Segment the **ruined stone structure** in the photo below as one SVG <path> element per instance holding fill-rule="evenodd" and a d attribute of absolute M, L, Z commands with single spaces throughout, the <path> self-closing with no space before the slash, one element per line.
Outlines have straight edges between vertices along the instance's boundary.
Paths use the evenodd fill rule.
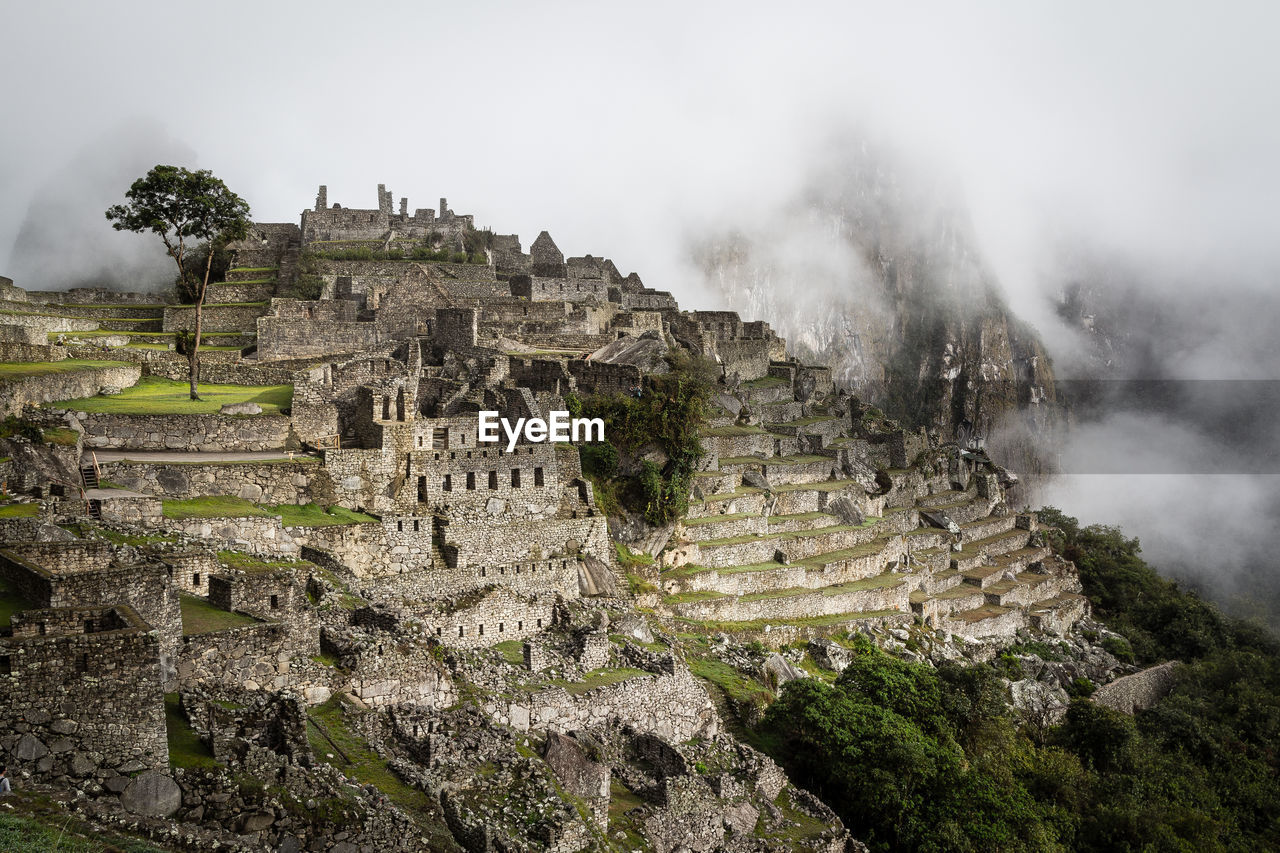
<path fill-rule="evenodd" d="M 674 649 L 676 633 L 692 632 L 776 648 L 806 640 L 830 644 L 851 631 L 906 627 L 1006 644 L 1019 629 L 1064 635 L 1088 610 L 1072 565 L 1050 552 L 1034 514 L 1015 512 L 1005 494 L 1013 479 L 981 453 L 902 430 L 834 385 L 830 370 L 797 361 L 767 323 L 720 311 L 689 311 L 600 256 L 566 257 L 545 230 L 523 251 L 519 237 L 476 230 L 473 216 L 397 204 L 381 185 L 376 209 L 331 206 L 324 186 L 298 224 L 258 224 L 237 244 L 222 299 L 206 309 L 206 328 L 227 344 L 201 361 L 205 381 L 252 386 L 291 384 L 292 400 L 277 413 L 119 414 L 34 405 L 128 388 L 142 377 L 182 377 L 182 357 L 155 344 L 189 325 L 190 308 L 94 293 L 38 295 L 1 287 L 0 348 L 10 358 L 115 360 L 120 367 L 71 370 L 52 392 L 27 381 L 0 386 L 0 406 L 73 441 L 39 451 L 17 441 L 26 476 L 0 467 L 38 503 L 37 516 L 0 519 L 0 591 L 15 613 L 0 635 L 0 750 L 30 780 L 88 779 L 134 814 L 175 816 L 208 844 L 233 832 L 253 849 L 317 849 L 342 842 L 319 816 L 302 822 L 242 792 L 227 809 L 237 772 L 290 791 L 309 783 L 328 789 L 352 836 L 389 849 L 439 849 L 385 830 L 411 821 L 385 802 L 369 810 L 319 768 L 347 758 L 328 727 L 344 725 L 412 791 L 428 793 L 451 842 L 478 849 L 585 850 L 622 825 L 610 803 L 620 784 L 645 802 L 624 825 L 661 849 L 756 850 L 754 834 L 817 821 L 802 850 L 857 850 L 829 808 L 791 787 L 778 766 L 724 734 L 723 710 Z M 717 386 L 687 513 L 663 531 L 603 514 L 574 444 L 479 441 L 479 412 L 544 420 L 572 395 L 653 393 L 648 377 L 672 370 L 677 350 L 715 364 Z M 214 782 L 169 768 L 164 693 L 178 693 L 176 713 L 225 768 Z M 495 792 L 560 806 L 519 826 L 492 806 Z M 322 280 L 321 299 L 282 298 L 305 270 Z M 657 558 L 623 569 L 619 542 Z M 768 686 L 803 672 L 772 660 Z"/>

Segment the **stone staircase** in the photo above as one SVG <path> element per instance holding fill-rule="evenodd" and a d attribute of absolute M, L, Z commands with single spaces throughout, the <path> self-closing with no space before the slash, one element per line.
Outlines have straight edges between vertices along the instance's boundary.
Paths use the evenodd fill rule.
<path fill-rule="evenodd" d="M 893 485 L 877 495 L 846 475 L 845 454 L 888 461 L 885 453 L 854 433 L 854 421 L 794 400 L 790 383 L 758 380 L 742 387 L 751 419 L 740 423 L 726 410 L 716 411 L 702 437 L 706 455 L 687 511 L 664 554 L 660 578 L 664 611 L 687 629 L 733 633 L 775 644 L 852 627 L 896 614 L 973 638 L 1008 636 L 1023 626 L 1069 624 L 1084 608 L 1073 566 L 1056 560 L 1039 539 L 1035 516 L 1004 511 L 1003 496 L 988 463 L 950 452 L 948 471 L 877 468 L 888 475 Z M 921 511 L 944 524 L 950 529 L 931 525 Z"/>

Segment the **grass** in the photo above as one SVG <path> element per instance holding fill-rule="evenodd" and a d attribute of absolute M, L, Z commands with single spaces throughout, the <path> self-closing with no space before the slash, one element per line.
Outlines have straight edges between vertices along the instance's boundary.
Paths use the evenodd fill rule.
<path fill-rule="evenodd" d="M 4 580 L 0 579 L 0 626 L 6 627 L 10 626 L 10 617 L 15 613 L 35 608 L 35 605 L 10 588 Z"/>
<path fill-rule="evenodd" d="M 175 520 L 181 520 L 194 518 L 281 517 L 283 526 L 315 527 L 369 523 L 377 523 L 376 517 L 335 506 L 326 509 L 314 503 L 303 505 L 267 505 L 255 504 L 241 498 L 232 496 L 206 496 L 197 498 L 163 501 L 163 517 Z"/>
<path fill-rule="evenodd" d="M 643 552 L 636 553 L 631 551 L 625 544 L 615 541 L 614 545 L 619 563 L 625 568 L 631 568 L 639 566 L 646 566 L 655 564 L 654 558 L 648 554 Z"/>
<path fill-rule="evenodd" d="M 129 367 L 131 363 L 119 361 L 67 359 L 59 362 L 0 362 L 0 379 L 21 379 L 98 369 L 122 367 Z"/>
<path fill-rule="evenodd" d="M 92 827 L 60 806 L 41 807 L 49 812 L 45 819 L 15 814 L 0 814 L 0 849 L 9 853 L 161 853 L 161 849 L 135 838 L 127 838 Z M 15 799 L 27 799 L 15 792 Z M 19 807 L 28 805 L 24 801 Z"/>
<path fill-rule="evenodd" d="M 254 619 L 245 615 L 222 610 L 203 600 L 190 595 L 181 594 L 180 601 L 184 635 L 193 635 L 206 633 L 257 623 Z"/>
<path fill-rule="evenodd" d="M 184 500 L 163 500 L 163 514 L 166 519 L 181 520 L 195 518 L 266 517 L 272 514 L 245 499 L 231 496 L 207 496 Z"/>
<path fill-rule="evenodd" d="M 799 465 L 817 462 L 834 462 L 834 457 L 811 454 L 802 454 L 789 456 L 777 456 L 764 458 L 756 457 L 722 457 L 719 461 L 722 468 L 726 465 L 761 465 L 768 466 Z"/>
<path fill-rule="evenodd" d="M 491 648 L 498 653 L 509 663 L 516 666 L 522 666 L 524 662 L 522 641 L 516 640 L 508 640 L 497 644 Z"/>
<path fill-rule="evenodd" d="M 165 697 L 166 725 L 170 763 L 171 767 L 190 768 L 213 768 L 222 767 L 221 763 L 215 760 L 210 750 L 199 738 L 180 708 L 178 693 L 167 693 Z"/>
<path fill-rule="evenodd" d="M 563 688 L 571 694 L 578 695 L 597 688 L 639 677 L 648 676 L 652 673 L 633 668 L 620 667 L 622 668 L 601 668 L 585 674 L 583 680 L 579 682 L 570 682 L 553 678 L 552 683 Z"/>
<path fill-rule="evenodd" d="M 372 747 L 349 726 L 343 715 L 344 701 L 341 694 L 337 694 L 321 705 L 310 710 L 307 734 L 313 751 L 319 760 L 326 761 L 364 784 L 371 784 L 384 794 L 396 805 L 412 814 L 423 816 L 432 814 L 432 800 L 427 794 L 409 786 L 396 776 Z"/>
<path fill-rule="evenodd" d="M 200 414 L 217 413 L 224 404 L 254 402 L 261 406 L 264 414 L 279 414 L 281 409 L 290 406 L 293 394 L 293 385 L 255 386 L 201 384 L 197 387 L 202 400 L 195 401 L 189 400 L 189 383 L 146 376 L 135 385 L 115 395 L 91 397 L 48 404 L 53 407 L 94 413 L 133 414 Z M 106 365 L 123 364 L 114 362 L 81 362 Z"/>
<path fill-rule="evenodd" d="M 896 615 L 902 615 L 904 611 L 889 609 L 876 611 L 836 614 L 826 616 L 783 619 L 764 619 L 745 621 L 731 621 L 695 620 L 679 618 L 675 620 L 690 628 L 711 634 L 720 633 L 730 633 L 763 632 L 766 627 L 789 626 L 820 628 L 839 626 L 849 622 Z"/>
<path fill-rule="evenodd" d="M 692 657 L 687 661 L 692 674 L 717 686 L 733 701 L 749 705 L 764 706 L 773 700 L 773 693 L 762 683 L 743 674 L 733 667 L 719 660 Z"/>
<path fill-rule="evenodd" d="M 282 517 L 282 526 L 315 527 L 372 523 L 379 522 L 378 518 L 337 506 L 325 508 L 313 503 L 303 505 L 291 505 L 285 504 L 266 507 L 270 514 L 277 514 Z"/>
<path fill-rule="evenodd" d="M 33 502 L 31 503 L 11 503 L 0 505 L 0 519 L 9 518 L 19 518 L 34 517 L 39 514 L 39 505 Z"/>
<path fill-rule="evenodd" d="M 268 266 L 264 267 L 241 267 L 231 268 L 226 272 L 262 272 L 277 271 L 279 267 L 273 266 Z"/>
<path fill-rule="evenodd" d="M 55 427 L 53 428 L 43 428 L 42 433 L 45 443 L 62 446 L 75 446 L 80 435 L 74 430 L 67 428 Z"/>

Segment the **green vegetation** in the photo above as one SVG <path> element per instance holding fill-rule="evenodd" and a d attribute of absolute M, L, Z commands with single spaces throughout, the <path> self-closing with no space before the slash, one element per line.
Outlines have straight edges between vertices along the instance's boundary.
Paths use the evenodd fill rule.
<path fill-rule="evenodd" d="M 552 678 L 551 683 L 561 687 L 571 694 L 580 694 L 597 688 L 640 677 L 651 676 L 648 672 L 634 668 L 621 667 L 617 668 L 600 668 L 585 674 L 582 681 L 572 682 Z"/>
<path fill-rule="evenodd" d="M 314 503 L 303 505 L 290 505 L 286 504 L 266 506 L 267 511 L 271 514 L 281 515 L 283 526 L 317 527 L 369 523 L 377 522 L 378 518 L 337 506 L 323 507 Z"/>
<path fill-rule="evenodd" d="M 180 600 L 181 612 L 184 635 L 194 635 L 253 624 L 257 621 L 246 615 L 222 610 L 202 599 L 190 595 L 182 594 Z"/>
<path fill-rule="evenodd" d="M 163 514 L 165 518 L 180 520 L 192 518 L 255 517 L 268 517 L 271 513 L 244 499 L 230 496 L 206 496 L 185 500 L 163 500 Z"/>
<path fill-rule="evenodd" d="M 88 825 L 59 805 L 40 806 L 43 813 L 40 818 L 10 813 L 0 813 L 0 849 L 8 853 L 160 853 L 160 849 L 138 839 L 125 838 Z M 15 795 L 14 799 L 20 799 L 23 795 Z"/>
<path fill-rule="evenodd" d="M 1280 847 L 1280 786 L 1275 785 L 1280 757 L 1280 644 L 1255 626 L 1225 618 L 1213 607 L 1158 576 L 1140 557 L 1138 543 L 1110 527 L 1087 527 L 1051 508 L 1040 519 L 1058 528 L 1056 546 L 1076 562 L 1097 614 L 1128 637 L 1126 643 L 1110 638 L 1108 646 L 1145 664 L 1173 658 L 1184 660 L 1171 695 L 1131 718 L 1084 699 L 1095 685 L 1082 677 L 1068 687 L 1075 698 L 1060 726 L 1017 724 L 998 677 L 1014 662 L 1013 653 L 1035 654 L 1048 661 L 1064 656 L 1063 647 L 1041 641 L 1023 642 L 988 666 L 941 665 L 936 669 L 899 660 L 854 637 L 855 662 L 831 684 L 814 679 L 789 683 L 753 735 L 793 776 L 835 808 L 856 836 L 876 850 L 1083 850 L 1254 850 Z"/>
<path fill-rule="evenodd" d="M 493 646 L 493 650 L 497 652 L 509 663 L 516 666 L 520 666 L 524 664 L 523 651 L 523 643 L 518 640 L 508 640 L 499 643 Z"/>
<path fill-rule="evenodd" d="M 180 706 L 178 693 L 165 694 L 166 723 L 170 763 L 171 767 L 192 768 L 215 768 L 223 766 L 214 759 L 210 750 L 199 738 L 184 715 Z"/>
<path fill-rule="evenodd" d="M 372 784 L 398 806 L 412 814 L 420 816 L 431 813 L 432 801 L 428 795 L 404 783 L 378 754 L 344 718 L 346 703 L 341 694 L 337 694 L 323 704 L 310 710 L 307 731 L 309 741 L 313 751 L 319 760 L 326 761 L 364 784 Z"/>
<path fill-rule="evenodd" d="M 291 405 L 293 385 L 257 386 L 199 384 L 200 400 L 190 400 L 188 383 L 147 376 L 135 385 L 114 395 L 91 397 L 48 404 L 53 407 L 96 413 L 131 414 L 200 414 L 217 413 L 222 405 L 255 401 L 261 406 L 264 414 L 277 414 Z M 102 362 L 98 364 L 115 364 L 110 362 Z"/>
<path fill-rule="evenodd" d="M 582 400 L 571 394 L 565 399 L 573 417 L 603 418 L 607 445 L 597 445 L 582 453 L 583 473 L 592 481 L 598 501 L 607 514 L 618 515 L 624 509 L 640 513 L 652 524 L 665 524 L 683 515 L 688 508 L 688 498 L 696 465 L 704 454 L 698 434 L 705 427 L 714 375 L 714 365 L 693 359 L 681 350 L 668 357 L 673 370 L 668 374 L 647 376 L 640 397 L 617 394 L 592 396 Z M 648 459 L 640 462 L 636 474 L 624 475 L 617 469 L 623 453 L 634 459 L 657 447 L 669 460 L 661 467 Z"/>
<path fill-rule="evenodd" d="M 67 359 L 55 362 L 0 362 L 0 380 L 9 379 L 21 379 L 58 374 L 71 373 L 88 370 L 131 366 L 129 362 L 102 360 Z"/>
<path fill-rule="evenodd" d="M 74 447 L 77 443 L 79 438 L 79 433 L 69 428 L 57 427 L 45 428 L 41 431 L 44 443 L 62 446 L 70 446 Z"/>
<path fill-rule="evenodd" d="M 34 517 L 39 514 L 39 505 L 33 502 L 26 503 L 10 503 L 0 504 L 0 518 L 13 518 Z"/>

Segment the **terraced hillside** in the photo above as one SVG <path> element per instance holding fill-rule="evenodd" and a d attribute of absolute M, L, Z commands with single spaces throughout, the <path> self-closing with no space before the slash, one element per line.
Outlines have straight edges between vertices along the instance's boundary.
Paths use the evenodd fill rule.
<path fill-rule="evenodd" d="M 925 436 L 904 433 L 876 412 L 841 394 L 799 403 L 795 380 L 773 374 L 720 397 L 723 404 L 701 436 L 706 455 L 689 507 L 662 556 L 660 579 L 664 611 L 690 629 L 748 636 L 774 646 L 871 624 L 922 621 L 930 626 L 971 638 L 1009 637 L 1026 625 L 1059 634 L 1089 611 L 1073 566 L 1050 553 L 1034 514 L 1013 511 L 1003 485 L 1014 482 L 982 453 L 931 444 Z"/>

